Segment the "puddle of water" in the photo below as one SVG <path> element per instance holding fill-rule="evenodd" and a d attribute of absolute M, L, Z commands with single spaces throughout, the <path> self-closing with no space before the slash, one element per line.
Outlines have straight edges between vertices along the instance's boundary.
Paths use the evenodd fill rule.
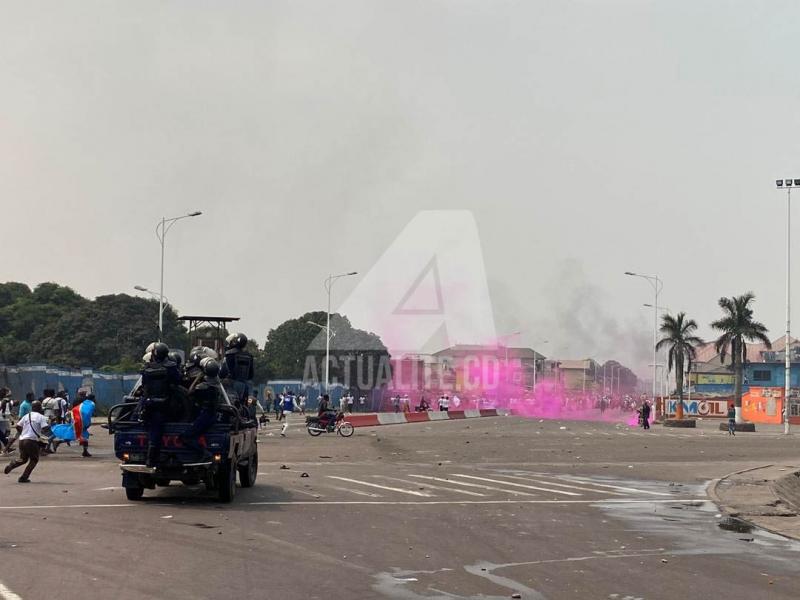
<path fill-rule="evenodd" d="M 751 533 L 755 527 L 746 522 L 734 517 L 725 517 L 718 522 L 718 527 L 727 531 L 730 531 L 738 533 Z"/>

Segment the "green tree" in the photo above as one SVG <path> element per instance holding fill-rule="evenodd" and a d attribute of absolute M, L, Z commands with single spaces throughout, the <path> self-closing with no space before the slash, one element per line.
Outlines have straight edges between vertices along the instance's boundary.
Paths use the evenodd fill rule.
<path fill-rule="evenodd" d="M 80 306 L 38 329 L 32 337 L 30 355 L 54 364 L 77 367 L 83 366 L 102 367 L 112 370 L 122 370 L 139 363 L 147 345 L 158 338 L 157 318 L 158 314 L 158 304 L 155 300 L 136 297 L 125 294 L 101 296 Z M 186 331 L 172 308 L 168 306 L 164 312 L 164 341 L 173 348 L 184 348 L 187 344 Z"/>
<path fill-rule="evenodd" d="M 720 355 L 721 363 L 725 363 L 726 356 L 730 355 L 735 378 L 734 394 L 737 422 L 742 422 L 741 413 L 741 406 L 743 371 L 746 360 L 746 342 L 760 341 L 769 349 L 772 344 L 767 336 L 767 328 L 761 323 L 753 320 L 753 310 L 751 305 L 756 297 L 751 291 L 738 297 L 720 298 L 718 303 L 723 312 L 723 317 L 711 323 L 712 328 L 720 332 L 720 336 L 715 342 L 715 349 Z"/>
<path fill-rule="evenodd" d="M 691 319 L 687 319 L 685 312 L 680 312 L 674 317 L 668 314 L 662 316 L 660 330 L 663 336 L 656 345 L 657 350 L 667 347 L 668 367 L 669 372 L 675 371 L 676 382 L 679 398 L 676 410 L 676 419 L 683 419 L 683 383 L 685 370 L 691 370 L 691 365 L 696 357 L 696 347 L 704 343 L 702 339 L 696 335 L 697 323 Z"/>
<path fill-rule="evenodd" d="M 300 379 L 306 376 L 324 382 L 324 362 L 326 345 L 325 330 L 328 315 L 323 311 L 315 311 L 287 321 L 269 332 L 264 348 L 267 363 L 272 375 L 278 378 Z M 381 362 L 388 360 L 389 353 L 377 334 L 354 328 L 347 317 L 334 313 L 331 317 L 331 329 L 332 335 L 330 352 L 332 357 L 330 372 L 331 381 L 347 382 L 354 387 L 360 382 L 376 382 Z M 308 373 L 309 363 L 314 367 L 314 372 Z"/>

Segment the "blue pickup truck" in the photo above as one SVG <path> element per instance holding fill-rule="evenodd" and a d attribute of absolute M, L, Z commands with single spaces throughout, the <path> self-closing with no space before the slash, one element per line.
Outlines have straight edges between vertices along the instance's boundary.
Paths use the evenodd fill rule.
<path fill-rule="evenodd" d="M 197 452 L 183 446 L 179 436 L 189 428 L 191 422 L 170 422 L 165 425 L 159 461 L 155 467 L 145 466 L 148 438 L 146 429 L 140 418 L 138 401 L 135 395 L 136 387 L 123 403 L 113 406 L 109 412 L 107 429 L 114 437 L 114 447 L 117 458 L 121 460 L 122 484 L 129 500 L 141 500 L 145 490 L 168 485 L 172 481 L 180 481 L 186 485 L 205 484 L 207 490 L 216 492 L 218 499 L 223 502 L 231 502 L 235 496 L 237 472 L 241 487 L 246 488 L 255 485 L 258 469 L 257 424 L 245 416 L 230 402 L 227 390 L 221 385 L 223 400 L 219 408 L 218 421 L 198 440 L 211 455 L 211 460 L 198 462 Z"/>

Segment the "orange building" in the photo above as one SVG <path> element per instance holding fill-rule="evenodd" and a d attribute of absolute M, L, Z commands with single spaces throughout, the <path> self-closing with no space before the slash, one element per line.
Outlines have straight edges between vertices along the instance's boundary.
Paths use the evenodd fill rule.
<path fill-rule="evenodd" d="M 751 386 L 748 392 L 742 396 L 742 416 L 744 420 L 756 423 L 779 424 L 783 422 L 784 388 L 776 387 L 759 387 Z M 800 424 L 800 416 L 790 416 L 790 424 Z"/>

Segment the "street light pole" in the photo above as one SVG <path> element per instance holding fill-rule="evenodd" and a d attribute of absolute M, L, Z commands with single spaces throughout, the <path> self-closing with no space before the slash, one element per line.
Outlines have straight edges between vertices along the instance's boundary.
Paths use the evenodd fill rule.
<path fill-rule="evenodd" d="M 176 222 L 182 219 L 201 215 L 202 211 L 197 211 L 181 216 L 167 219 L 163 217 L 156 227 L 156 233 L 161 245 L 160 291 L 159 296 L 159 342 L 163 336 L 163 319 L 164 297 L 164 274 L 165 252 L 165 240 L 166 234 Z"/>
<path fill-rule="evenodd" d="M 657 342 L 658 316 L 658 301 L 659 295 L 663 287 L 663 283 L 657 275 L 646 275 L 630 272 L 625 272 L 625 275 L 637 277 L 645 279 L 650 283 L 654 291 L 655 301 L 653 306 L 654 314 L 653 341 L 653 371 L 652 396 L 654 405 L 656 405 L 657 383 L 657 352 L 656 348 Z"/>
<path fill-rule="evenodd" d="M 155 298 L 159 298 L 160 296 L 159 294 L 145 287 L 139 285 L 135 285 L 134 288 L 135 290 L 149 294 Z M 165 302 L 164 306 L 172 305 L 170 301 L 164 294 L 163 298 Z M 160 308 L 159 315 L 163 314 L 163 309 Z"/>
<path fill-rule="evenodd" d="M 326 334 L 326 351 L 325 374 L 325 390 L 326 394 L 329 393 L 329 380 L 330 358 L 330 350 L 331 330 L 330 326 L 331 312 L 331 292 L 333 283 L 340 278 L 358 274 L 355 271 L 337 275 L 329 275 L 325 282 L 325 286 L 327 293 L 327 324 L 325 328 Z"/>
<path fill-rule="evenodd" d="M 784 434 L 788 435 L 790 431 L 789 414 L 789 409 L 791 390 L 791 364 L 790 341 L 790 306 L 791 290 L 790 286 L 791 278 L 790 274 L 791 258 L 791 229 L 790 225 L 791 221 L 791 189 L 793 185 L 800 186 L 800 179 L 790 179 L 780 180 L 776 180 L 776 187 L 781 189 L 785 187 L 787 194 L 786 235 L 786 321 L 785 344 L 785 392 L 783 405 L 784 419 Z"/>

